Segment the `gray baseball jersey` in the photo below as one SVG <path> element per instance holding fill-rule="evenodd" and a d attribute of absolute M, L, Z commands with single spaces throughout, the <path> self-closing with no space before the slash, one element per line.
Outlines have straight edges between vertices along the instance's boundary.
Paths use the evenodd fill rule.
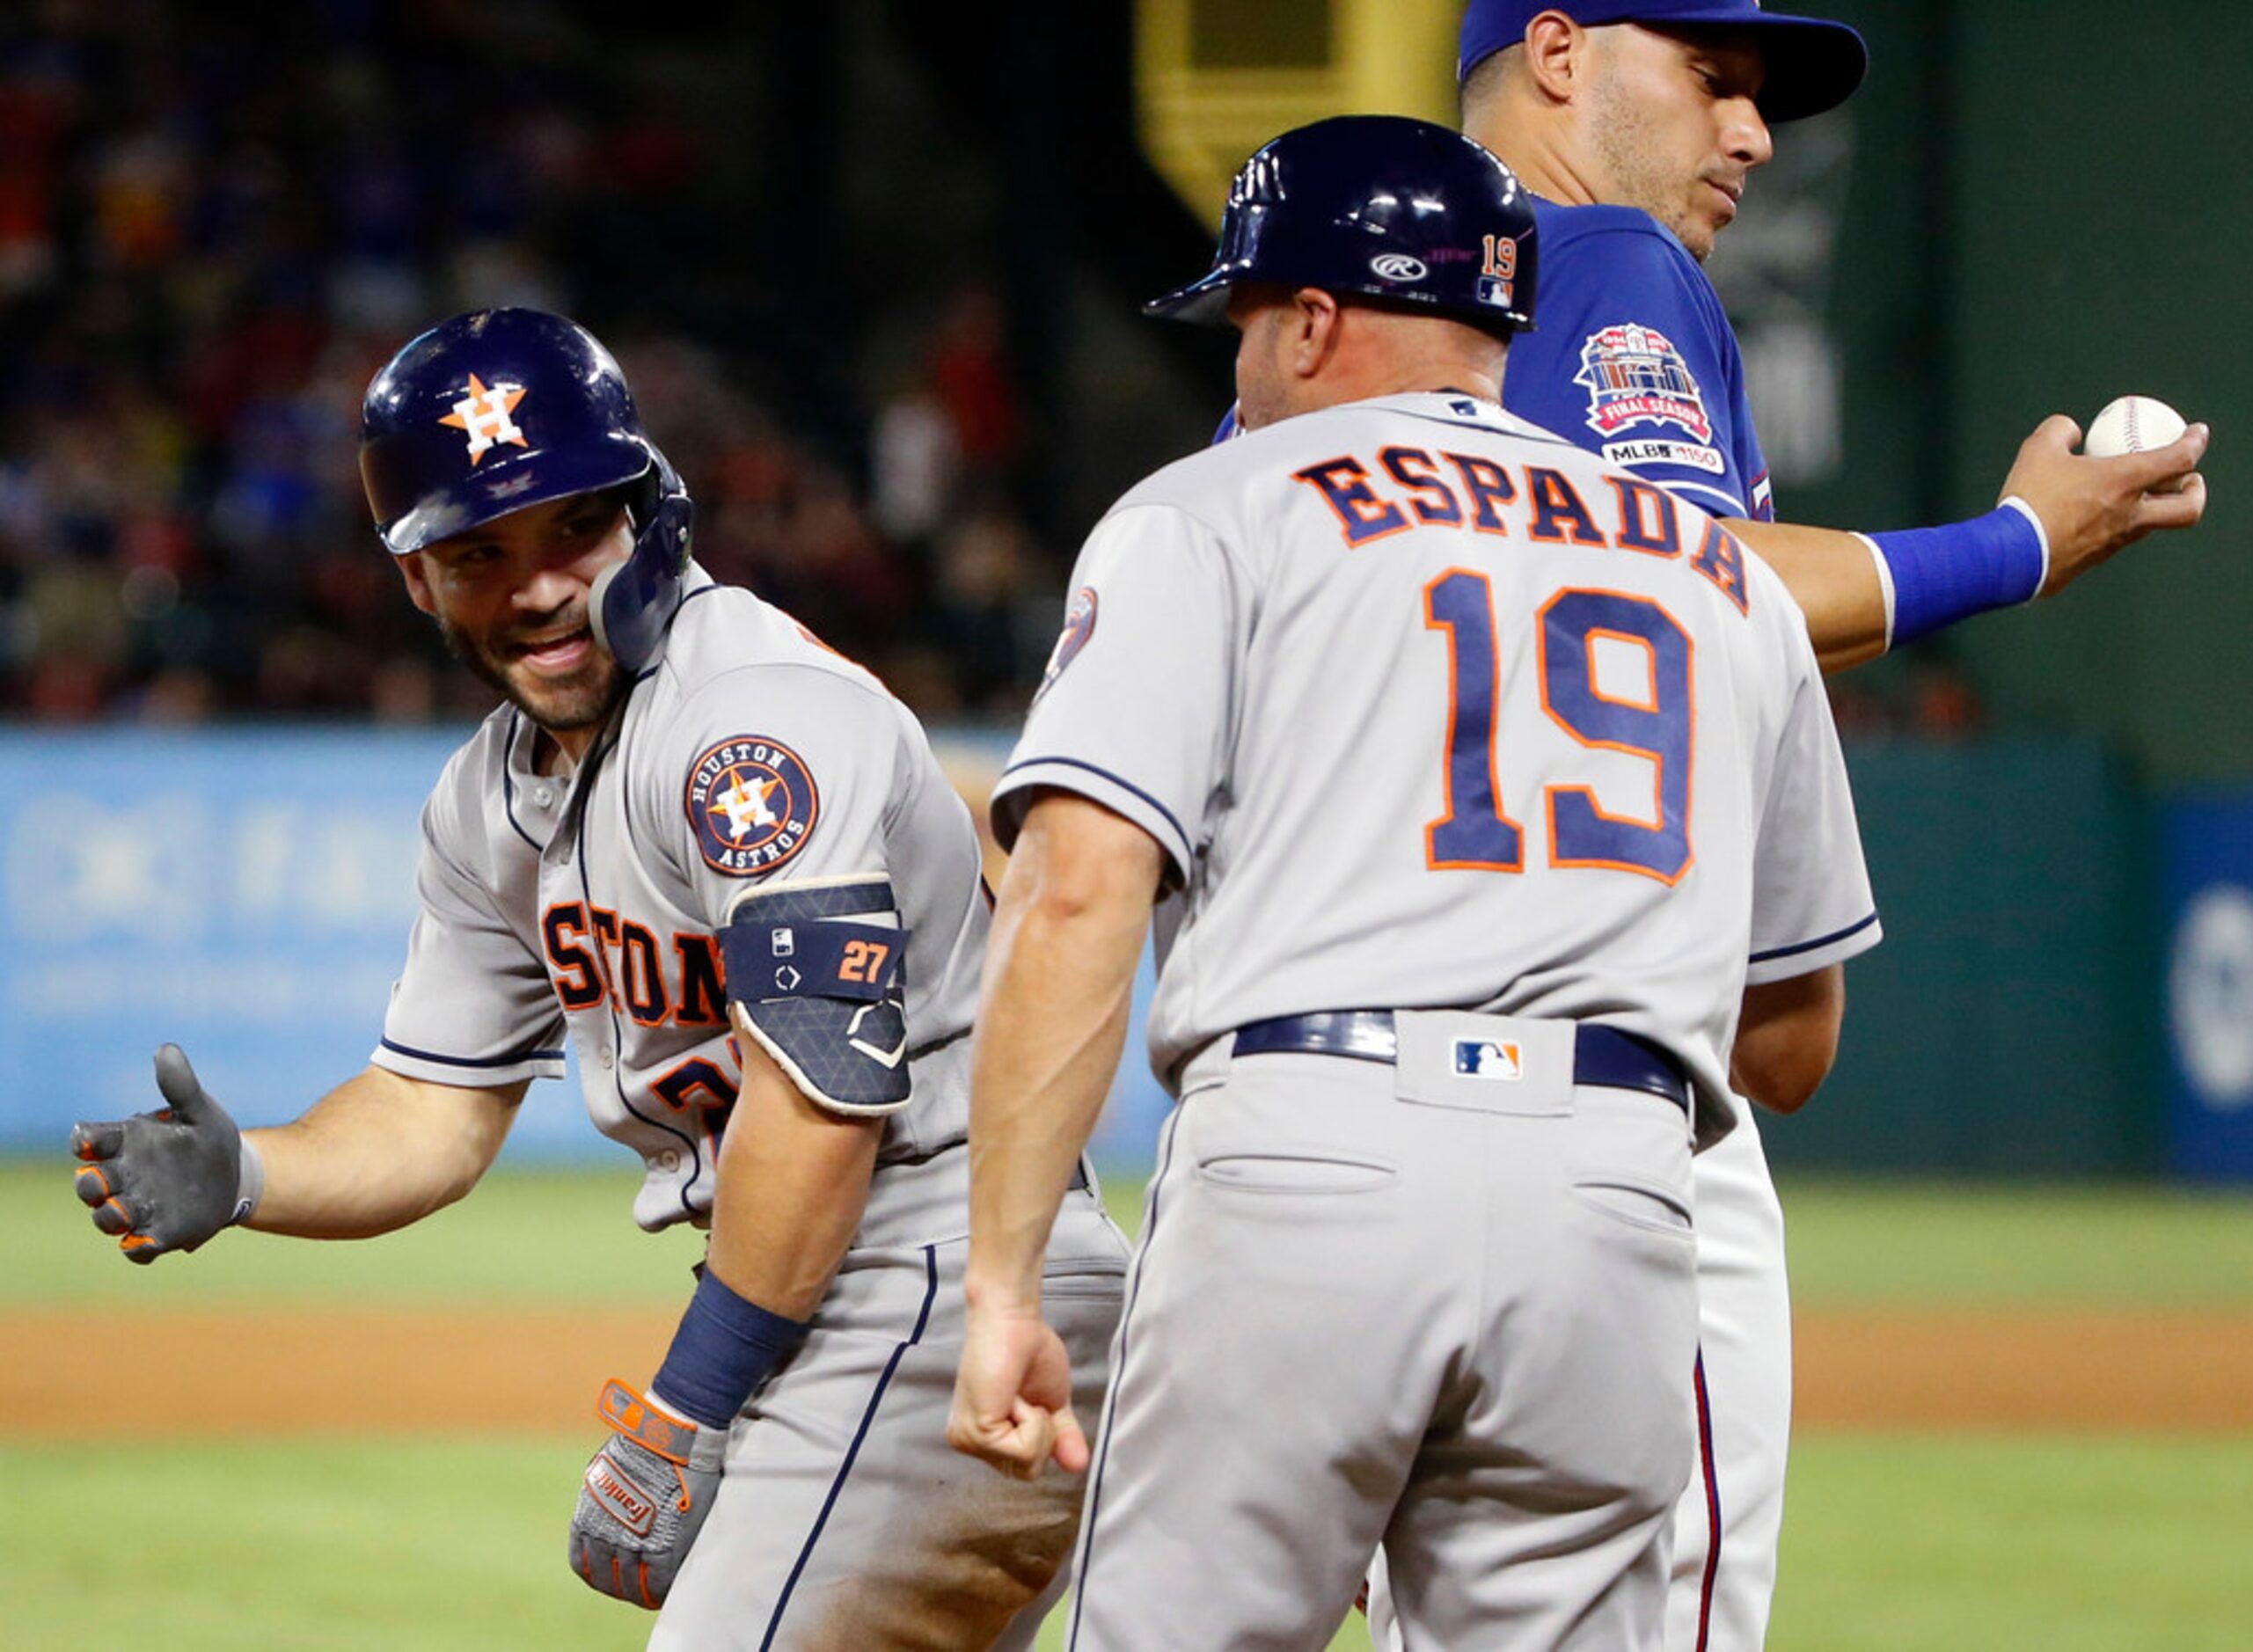
<path fill-rule="evenodd" d="M 651 1644 L 702 1648 L 910 1645 L 1028 1648 L 1063 1583 L 1080 1496 L 1073 1476 L 1008 1486 L 946 1444 L 945 1424 L 961 1343 L 961 1274 L 968 1226 L 967 1082 L 970 1024 L 990 910 L 975 828 L 910 713 L 872 677 L 746 590 L 719 587 L 697 569 L 662 654 L 571 777 L 534 771 L 535 730 L 512 710 L 497 711 L 450 762 L 425 810 L 420 915 L 374 1062 L 412 1078 L 477 1086 L 560 1074 L 567 1025 L 594 1123 L 640 1155 L 647 1173 L 633 1212 L 646 1228 L 706 1217 L 713 1202 L 719 1136 L 741 1083 L 717 939 L 732 896 L 764 876 L 888 875 L 911 937 L 904 969 L 910 1099 L 889 1117 L 860 1230 L 801 1345 L 737 1416 L 712 1513 L 667 1600 Z M 1125 1267 L 1125 1243 L 1086 1186 L 1069 1195 L 1048 1250 L 1048 1287 L 1086 1407 L 1100 1404 Z"/>
<path fill-rule="evenodd" d="M 890 1120 L 879 1162 L 925 1156 L 966 1134 L 966 1094 L 961 1078 L 989 913 L 975 828 L 910 713 L 873 678 L 750 593 L 705 579 L 690 588 L 661 659 L 633 688 L 622 713 L 568 778 L 533 772 L 536 728 L 510 707 L 498 709 L 451 760 L 424 810 L 419 915 L 374 1063 L 410 1077 L 468 1085 L 561 1075 L 564 1026 L 576 1045 L 587 1107 L 596 1128 L 639 1152 L 647 1169 L 635 1219 L 652 1230 L 709 1210 L 719 1131 L 740 1085 L 717 941 L 729 899 L 750 881 L 786 868 L 791 876 L 888 872 L 911 933 L 905 970 L 912 1101 Z"/>
<path fill-rule="evenodd" d="M 1163 966 L 1150 1027 L 1153 1065 L 1166 1076 L 1212 1039 L 1255 1019 L 1340 1008 L 1453 1006 L 1611 1023 L 1671 1049 L 1693 1075 L 1707 1140 L 1729 1129 L 1726 1068 L 1743 985 L 1810 971 L 1871 947 L 1880 938 L 1835 735 L 1800 613 L 1774 574 L 1695 508 L 1484 403 L 1418 394 L 1353 405 L 1282 422 L 1169 466 L 1123 497 L 1088 538 L 1050 675 L 995 797 L 995 822 L 1006 844 L 1035 787 L 1081 792 L 1138 823 L 1164 846 L 1180 888 L 1159 917 Z"/>
<path fill-rule="evenodd" d="M 1745 983 L 1823 968 L 1878 939 L 1841 759 L 1800 613 L 1773 574 L 1697 509 L 1475 399 L 1445 393 L 1390 397 L 1286 420 L 1169 467 L 1124 497 L 1089 537 L 1050 676 L 994 802 L 1006 842 L 1040 787 L 1092 797 L 1149 831 L 1169 860 L 1151 1055 L 1182 1098 L 1160 1152 L 1082 1529 L 1074 1648 L 1321 1644 L 1381 1542 L 1410 1644 L 1655 1648 L 1664 1612 L 1667 1525 L 1690 1473 L 1695 1436 L 1683 1392 L 1697 1345 L 1689 1123 L 1669 1101 L 1581 1073 L 1571 1022 L 1606 1024 L 1669 1050 L 1691 1079 L 1701 1138 L 1728 1130 L 1727 1062 Z M 1350 1009 L 1393 1011 L 1398 1054 L 1386 1064 L 1262 1044 L 1240 1054 L 1232 1030 L 1276 1018 Z"/>

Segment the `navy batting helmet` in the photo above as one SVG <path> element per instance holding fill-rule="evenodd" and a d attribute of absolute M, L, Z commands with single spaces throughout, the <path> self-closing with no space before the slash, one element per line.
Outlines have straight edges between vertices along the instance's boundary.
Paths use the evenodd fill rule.
<path fill-rule="evenodd" d="M 622 487 L 636 539 L 631 558 L 603 573 L 589 606 L 596 637 L 631 671 L 650 662 L 677 602 L 689 553 L 692 507 L 679 477 L 642 430 L 633 399 L 617 362 L 593 335 L 565 317 L 509 307 L 457 316 L 408 342 L 371 381 L 362 403 L 360 469 L 379 535 L 394 555 L 405 555 L 525 508 L 584 493 Z"/>
<path fill-rule="evenodd" d="M 1529 196 L 1509 169 L 1482 145 L 1448 128 L 1404 117 L 1366 115 L 1331 118 L 1284 134 L 1253 154 L 1233 179 L 1212 269 L 1200 280 L 1145 305 L 1147 313 L 1208 325 L 1225 321 L 1230 286 L 1255 281 L 1361 295 L 1423 308 L 1503 335 L 1532 325 L 1535 279 L 1535 222 Z"/>

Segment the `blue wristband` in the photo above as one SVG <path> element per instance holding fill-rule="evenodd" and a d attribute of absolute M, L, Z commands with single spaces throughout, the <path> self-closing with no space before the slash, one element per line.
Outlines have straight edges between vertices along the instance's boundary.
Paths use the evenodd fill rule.
<path fill-rule="evenodd" d="M 2013 496 L 1985 516 L 1946 526 L 1861 536 L 1873 549 L 1888 596 L 1888 647 L 1912 641 L 1977 613 L 2022 603 L 2037 596 L 2048 574 L 2049 547 L 2039 520 L 2024 502 Z"/>
<path fill-rule="evenodd" d="M 808 1330 L 807 1323 L 789 1319 L 754 1305 L 728 1288 L 706 1266 L 650 1391 L 683 1414 L 706 1427 L 726 1428 L 752 1393 L 779 1363 L 794 1349 Z"/>

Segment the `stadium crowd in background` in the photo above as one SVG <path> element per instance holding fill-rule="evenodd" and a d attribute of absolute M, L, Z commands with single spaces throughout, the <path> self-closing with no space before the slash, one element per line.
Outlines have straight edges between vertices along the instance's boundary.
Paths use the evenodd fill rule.
<path fill-rule="evenodd" d="M 750 583 L 882 675 L 925 716 L 1014 714 L 1050 642 L 1061 563 L 1033 539 L 1011 497 L 1024 435 L 991 300 L 973 284 L 940 307 L 922 351 L 868 406 L 819 432 L 774 413 L 792 401 L 788 362 L 745 358 L 770 326 L 685 331 L 731 281 L 723 243 L 696 230 L 709 211 L 713 141 L 668 100 L 661 77 L 621 73 L 615 44 L 577 33 L 555 9 L 512 4 L 500 16 L 329 0 L 280 24 L 208 18 L 160 4 L 98 5 L 48 0 L 0 20 L 0 715 L 46 721 L 315 714 L 415 722 L 484 710 L 480 690 L 442 664 L 371 535 L 348 454 L 360 386 L 402 335 L 472 305 L 530 303 L 582 316 L 611 337 L 699 502 L 698 557 L 722 581 Z"/>
<path fill-rule="evenodd" d="M 41 0 L 0 14 L 0 718 L 43 722 L 323 716 L 415 723 L 480 714 L 485 691 L 451 670 L 375 546 L 347 453 L 359 388 L 398 340 L 436 318 L 481 304 L 527 303 L 573 313 L 611 340 L 699 504 L 697 556 L 721 581 L 748 583 L 879 674 L 925 720 L 1014 722 L 1037 680 L 1060 612 L 1064 559 L 1023 506 L 1042 433 L 1010 362 L 998 297 L 973 274 L 944 274 L 844 340 L 768 283 L 778 257 L 747 257 L 713 227 L 744 216 L 741 134 L 682 93 L 683 53 L 595 35 L 540 0 L 471 10 L 335 0 L 257 21 L 198 16 L 165 0 Z M 1946 657 L 1905 679 L 1830 685 L 1850 733 L 1957 738 L 1983 722 L 1973 683 Z M 838 368 L 881 350 L 873 371 Z"/>

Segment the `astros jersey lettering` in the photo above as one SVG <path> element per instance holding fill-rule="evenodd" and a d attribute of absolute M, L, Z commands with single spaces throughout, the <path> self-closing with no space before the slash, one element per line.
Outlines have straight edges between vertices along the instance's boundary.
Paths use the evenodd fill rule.
<path fill-rule="evenodd" d="M 565 1027 L 576 1048 L 587 1105 L 597 1129 L 641 1154 L 647 1175 L 633 1213 L 649 1229 L 702 1215 L 711 1205 L 718 1136 L 742 1076 L 729 1030 L 717 935 L 731 896 L 761 877 L 889 873 L 911 937 L 904 971 L 913 1100 L 889 1121 L 879 1162 L 923 1157 L 964 1136 L 967 1042 L 988 914 L 974 826 L 911 716 L 877 682 L 750 593 L 699 578 L 684 599 L 660 661 L 634 688 L 620 717 L 570 777 L 534 773 L 535 728 L 510 707 L 497 710 L 450 762 L 424 810 L 419 917 L 374 1062 L 408 1077 L 474 1086 L 561 1074 Z"/>
<path fill-rule="evenodd" d="M 1290 418 L 1175 464 L 1124 497 L 1091 535 L 1077 567 L 1071 620 L 995 802 L 1006 842 L 1038 786 L 1083 793 L 1139 824 L 1164 846 L 1177 888 L 1160 910 L 1161 974 L 1150 1029 L 1154 1064 L 1166 1075 L 1223 1033 L 1264 1018 L 1338 1009 L 1452 1007 L 1610 1023 L 1670 1049 L 1693 1076 L 1703 1140 L 1728 1129 L 1727 1060 L 1744 983 L 1807 972 L 1875 944 L 1878 930 L 1835 735 L 1800 615 L 1773 574 L 1696 508 L 1465 396 L 1417 393 Z"/>

